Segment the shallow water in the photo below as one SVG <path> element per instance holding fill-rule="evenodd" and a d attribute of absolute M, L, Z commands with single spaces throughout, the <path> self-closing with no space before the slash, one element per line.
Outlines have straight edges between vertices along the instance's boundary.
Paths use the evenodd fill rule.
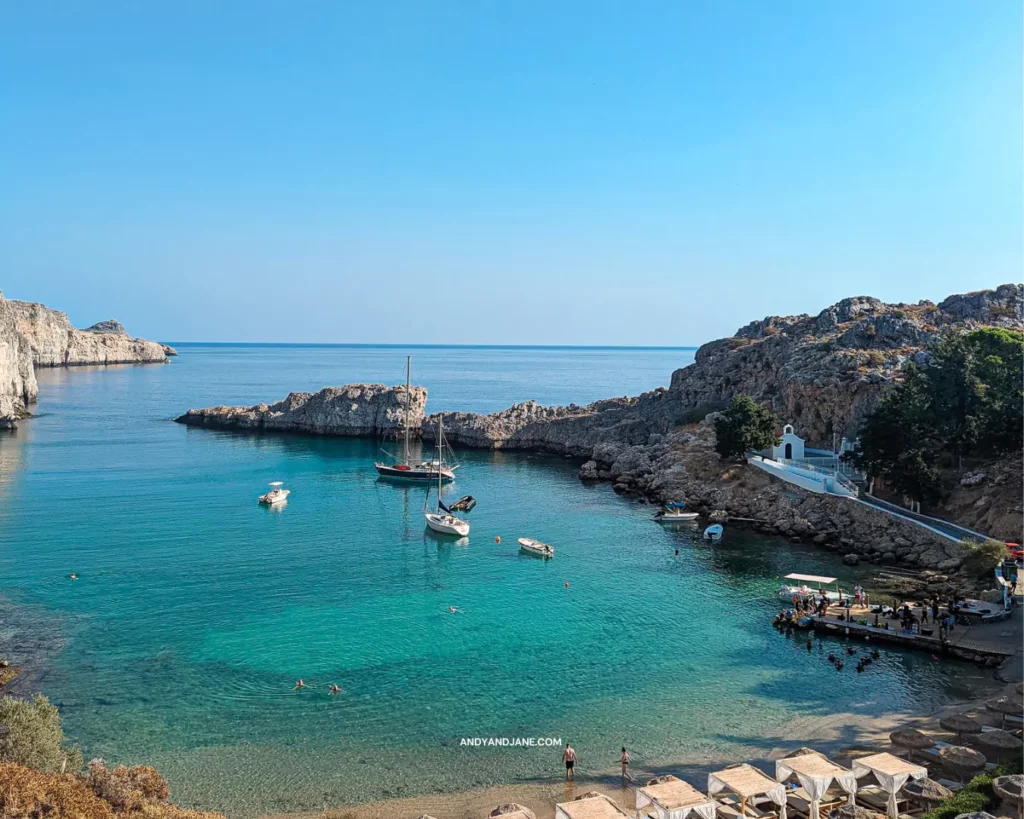
<path fill-rule="evenodd" d="M 22 685 L 44 690 L 62 709 L 68 734 L 90 756 L 158 766 L 181 802 L 246 815 L 556 776 L 560 748 L 466 748 L 462 737 L 554 737 L 575 744 L 584 771 L 609 769 L 625 743 L 642 766 L 741 755 L 777 742 L 795 716 L 926 708 L 988 690 L 991 675 L 971 666 L 931 662 L 927 656 L 889 651 L 863 675 L 835 671 L 824 659 L 829 643 L 807 648 L 769 628 L 779 576 L 796 569 L 859 578 L 832 555 L 734 529 L 714 548 L 699 542 L 697 528 L 664 529 L 650 520 L 651 509 L 577 480 L 575 461 L 531 455 L 460 451 L 462 465 L 448 497 L 471 493 L 479 499 L 467 541 L 439 540 L 423 529 L 424 489 L 378 482 L 372 467 L 378 442 L 292 437 L 257 437 L 186 428 L 166 420 L 190 406 L 277 399 L 287 392 L 349 381 L 402 380 L 405 350 L 395 348 L 187 347 L 172 365 L 42 372 L 39 415 L 0 441 L 0 593 L 14 603 L 0 607 L 0 651 L 30 665 Z M 414 381 L 431 389 L 430 408 L 493 410 L 526 398 L 565 403 L 654 388 L 692 358 L 692 351 L 430 349 L 414 351 Z M 294 495 L 281 509 L 261 509 L 254 501 L 270 479 L 286 480 Z M 554 544 L 557 557 L 549 562 L 518 554 L 515 539 L 527 534 Z M 300 676 L 311 688 L 290 690 Z M 328 696 L 331 682 L 345 693 Z"/>

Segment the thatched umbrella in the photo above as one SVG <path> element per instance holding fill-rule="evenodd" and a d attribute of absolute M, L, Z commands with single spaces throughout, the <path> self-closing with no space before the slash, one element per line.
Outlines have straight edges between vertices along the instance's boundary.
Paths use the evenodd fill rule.
<path fill-rule="evenodd" d="M 955 734 L 959 737 L 966 734 L 978 734 L 982 732 L 983 728 L 982 724 L 977 720 L 965 714 L 957 713 L 940 719 L 939 724 L 945 730 Z"/>
<path fill-rule="evenodd" d="M 1018 695 L 1024 695 L 1024 681 L 1020 681 L 1015 686 L 1015 690 Z"/>
<path fill-rule="evenodd" d="M 930 779 L 917 780 L 911 780 L 903 787 L 903 792 L 915 801 L 929 803 L 940 803 L 954 796 L 954 792 L 940 783 Z"/>
<path fill-rule="evenodd" d="M 516 803 L 506 803 L 498 806 L 488 814 L 489 817 L 512 816 L 521 816 L 527 819 L 536 819 L 536 815 L 533 811 L 526 807 Z"/>
<path fill-rule="evenodd" d="M 943 767 L 961 776 L 973 774 L 984 768 L 986 761 L 984 755 L 977 751 L 961 746 L 950 746 L 940 749 L 939 754 Z"/>
<path fill-rule="evenodd" d="M 1021 740 L 1009 732 L 999 729 L 984 732 L 971 738 L 972 743 L 980 747 L 987 755 L 990 751 L 993 756 L 998 757 L 1017 751 L 1018 752 L 1024 747 Z"/>
<path fill-rule="evenodd" d="M 1004 724 L 1006 715 L 1021 715 L 1024 711 L 1024 703 L 1015 698 L 1007 697 L 1001 697 L 997 699 L 988 701 L 984 704 L 987 709 L 1000 714 Z"/>
<path fill-rule="evenodd" d="M 435 819 L 435 818 L 427 814 L 422 814 L 422 815 L 417 818 L 419 819 Z"/>
<path fill-rule="evenodd" d="M 994 778 L 992 784 L 994 792 L 1003 800 L 1016 806 L 1019 819 L 1024 819 L 1024 775 L 1017 774 Z"/>
<path fill-rule="evenodd" d="M 889 737 L 892 744 L 910 750 L 921 750 L 933 747 L 935 743 L 932 739 L 917 729 L 911 728 L 905 728 L 890 733 Z"/>
<path fill-rule="evenodd" d="M 955 817 L 955 819 L 998 819 L 992 815 L 983 811 L 961 814 L 960 814 Z"/>
<path fill-rule="evenodd" d="M 846 805 L 832 811 L 829 815 L 830 819 L 887 819 L 884 815 L 859 806 L 854 806 Z"/>

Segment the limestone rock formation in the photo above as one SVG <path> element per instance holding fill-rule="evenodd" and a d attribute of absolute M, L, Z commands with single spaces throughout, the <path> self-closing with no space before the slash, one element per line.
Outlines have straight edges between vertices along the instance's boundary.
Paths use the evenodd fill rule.
<path fill-rule="evenodd" d="M 219 406 L 202 409 L 192 409 L 174 420 L 187 425 L 224 429 L 291 432 L 352 437 L 377 437 L 398 435 L 402 428 L 405 411 L 406 394 L 404 386 L 390 387 L 379 384 L 355 384 L 338 387 L 327 387 L 315 393 L 292 393 L 282 401 L 269 405 L 264 403 L 248 407 L 238 406 Z M 427 390 L 421 387 L 412 387 L 409 394 L 409 427 L 417 432 L 423 421 Z"/>
<path fill-rule="evenodd" d="M 165 363 L 168 357 L 161 344 L 129 336 L 120 323 L 110 320 L 94 325 L 87 330 L 79 330 L 73 327 L 66 314 L 37 303 L 10 300 L 9 304 L 15 315 L 18 332 L 27 339 L 35 366 L 65 366 L 126 363 Z"/>
<path fill-rule="evenodd" d="M 0 292 L 0 428 L 13 428 L 18 420 L 28 414 L 28 405 L 36 399 L 38 388 L 34 372 L 30 347 L 26 339 L 18 332 L 16 315 L 9 301 Z"/>
<path fill-rule="evenodd" d="M 110 319 L 96 323 L 85 330 L 88 332 L 111 333 L 121 335 L 128 335 L 123 325 L 115 319 Z"/>

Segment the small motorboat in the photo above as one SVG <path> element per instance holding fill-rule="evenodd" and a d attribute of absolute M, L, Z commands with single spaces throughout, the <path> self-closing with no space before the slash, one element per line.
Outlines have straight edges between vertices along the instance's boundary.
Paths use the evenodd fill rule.
<path fill-rule="evenodd" d="M 549 545 L 532 538 L 523 537 L 518 539 L 521 550 L 535 556 L 546 558 L 551 558 L 554 554 L 554 548 Z"/>
<path fill-rule="evenodd" d="M 450 514 L 426 512 L 424 517 L 428 527 L 436 533 L 460 536 L 467 536 L 470 530 L 470 523 Z"/>
<path fill-rule="evenodd" d="M 679 502 L 671 502 L 665 504 L 663 508 L 655 516 L 655 520 L 662 523 L 671 522 L 686 522 L 695 520 L 698 516 L 698 513 L 694 512 L 685 511 L 685 503 Z"/>
<path fill-rule="evenodd" d="M 837 578 L 805 574 L 791 573 L 783 579 L 791 582 L 780 585 L 779 594 L 780 599 L 790 601 L 795 605 L 797 601 L 802 601 L 807 599 L 818 600 L 824 593 L 831 604 L 844 601 L 844 595 L 837 585 L 834 590 L 825 587 L 837 583 Z M 811 587 L 808 583 L 814 583 L 816 587 Z M 851 595 L 846 595 L 845 599 L 849 599 Z"/>
<path fill-rule="evenodd" d="M 273 488 L 268 492 L 262 495 L 258 499 L 258 503 L 268 505 L 272 505 L 285 502 L 290 494 L 290 490 L 282 488 L 284 483 L 280 481 L 275 481 L 268 484 Z"/>
<path fill-rule="evenodd" d="M 453 511 L 462 511 L 469 512 L 474 508 L 477 502 L 474 497 L 470 495 L 466 495 L 449 505 L 449 509 Z"/>
<path fill-rule="evenodd" d="M 720 541 L 724 533 L 724 529 L 722 525 L 717 523 L 709 526 L 703 531 L 703 539 L 709 541 L 716 542 Z"/>

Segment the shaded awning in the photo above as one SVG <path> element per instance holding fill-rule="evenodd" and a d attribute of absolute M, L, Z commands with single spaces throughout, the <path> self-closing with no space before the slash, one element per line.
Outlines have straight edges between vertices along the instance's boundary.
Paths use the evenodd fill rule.
<path fill-rule="evenodd" d="M 873 773 L 883 790 L 889 794 L 888 805 L 888 813 L 892 819 L 898 819 L 897 794 L 910 779 L 920 780 L 928 777 L 928 772 L 925 767 L 912 763 L 885 752 L 859 758 L 853 760 L 853 772 L 858 779 Z"/>
<path fill-rule="evenodd" d="M 747 798 L 764 795 L 779 807 L 779 819 L 786 819 L 787 811 L 787 801 L 785 785 L 777 782 L 752 766 L 746 763 L 732 766 L 721 771 L 709 774 L 708 779 L 709 796 L 727 790 L 741 796 L 741 807 Z"/>
<path fill-rule="evenodd" d="M 555 819 L 629 819 L 629 815 L 620 808 L 609 797 L 596 792 L 575 798 L 572 802 L 558 803 L 555 807 Z"/>
<path fill-rule="evenodd" d="M 785 579 L 807 582 L 814 582 L 828 584 L 836 582 L 838 578 L 831 577 L 808 575 L 796 573 L 793 573 L 785 576 Z"/>
<path fill-rule="evenodd" d="M 652 804 L 660 819 L 685 819 L 691 812 L 696 814 L 703 819 L 715 819 L 716 807 L 714 800 L 679 778 L 669 775 L 651 780 L 646 786 L 636 788 L 635 806 L 638 811 Z"/>
<path fill-rule="evenodd" d="M 856 777 L 852 771 L 836 764 L 820 753 L 810 750 L 776 762 L 776 778 L 780 783 L 795 775 L 798 780 L 810 797 L 810 819 L 819 819 L 819 802 L 825 795 L 833 782 L 849 795 L 849 803 L 853 805 L 857 788 Z"/>

